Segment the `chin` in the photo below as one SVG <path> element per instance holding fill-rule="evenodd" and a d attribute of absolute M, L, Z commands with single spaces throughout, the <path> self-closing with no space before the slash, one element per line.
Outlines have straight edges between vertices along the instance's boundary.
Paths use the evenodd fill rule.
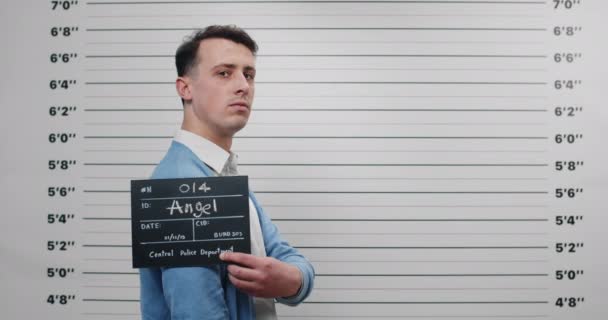
<path fill-rule="evenodd" d="M 235 133 L 241 130 L 246 126 L 247 122 L 248 121 L 243 121 L 241 122 L 234 123 L 230 126 L 230 130 Z"/>

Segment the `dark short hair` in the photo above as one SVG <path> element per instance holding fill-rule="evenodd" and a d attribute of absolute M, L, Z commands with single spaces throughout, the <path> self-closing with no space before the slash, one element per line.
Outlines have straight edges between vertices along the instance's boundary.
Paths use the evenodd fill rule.
<path fill-rule="evenodd" d="M 258 47 L 255 41 L 242 29 L 234 25 L 212 25 L 202 30 L 197 30 L 182 43 L 178 48 L 175 55 L 175 62 L 178 76 L 183 76 L 189 73 L 192 69 L 198 63 L 197 58 L 197 52 L 201 41 L 211 38 L 217 38 L 226 39 L 245 46 L 251 51 L 254 56 L 257 53 Z"/>

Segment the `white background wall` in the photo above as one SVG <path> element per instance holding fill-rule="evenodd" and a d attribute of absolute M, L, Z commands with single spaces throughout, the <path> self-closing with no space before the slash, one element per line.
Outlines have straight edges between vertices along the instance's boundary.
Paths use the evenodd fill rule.
<path fill-rule="evenodd" d="M 1 128 L 1 186 L 3 207 L 0 240 L 1 319 L 138 319 L 138 277 L 130 261 L 129 180 L 147 177 L 166 149 L 181 119 L 181 105 L 174 92 L 173 55 L 182 38 L 196 28 L 212 24 L 236 24 L 246 29 L 260 44 L 255 109 L 249 124 L 235 139 L 234 151 L 240 155 L 241 172 L 249 176 L 254 191 L 290 243 L 310 258 L 317 270 L 316 289 L 306 303 L 296 308 L 279 307 L 282 319 L 449 319 L 600 319 L 606 316 L 605 200 L 606 178 L 605 128 L 608 120 L 604 106 L 606 69 L 605 2 L 584 0 L 575 3 L 547 1 L 266 1 L 155 3 L 91 1 L 70 2 L 68 11 L 47 1 L 11 1 L 0 10 L 2 27 Z M 50 106 L 76 106 L 66 116 L 50 115 Z M 52 27 L 79 27 L 68 36 L 52 36 Z M 65 170 L 48 168 L 51 160 L 75 161 Z M 560 243 L 583 244 L 572 253 L 556 252 Z M 65 196 L 49 196 L 49 187 L 75 188 Z M 557 134 L 578 134 L 573 143 L 555 143 Z M 48 141 L 56 133 L 76 134 L 65 143 Z M 51 62 L 52 53 L 77 54 L 65 62 Z M 572 89 L 556 86 L 555 80 L 582 80 Z M 76 80 L 66 88 L 51 89 L 51 80 Z M 556 161 L 575 161 L 575 170 L 557 170 Z M 574 279 L 556 279 L 560 270 L 575 270 Z M 576 107 L 573 116 L 555 114 L 558 107 Z M 576 306 L 556 306 L 560 298 L 576 298 Z M 574 224 L 556 224 L 556 217 L 578 217 Z M 559 198 L 557 189 L 575 189 L 573 195 Z M 49 242 L 68 243 L 65 251 L 49 247 Z M 48 222 L 50 217 L 69 217 L 66 223 Z M 576 54 L 572 62 L 561 56 L 555 54 Z M 572 35 L 557 26 L 574 27 Z"/>

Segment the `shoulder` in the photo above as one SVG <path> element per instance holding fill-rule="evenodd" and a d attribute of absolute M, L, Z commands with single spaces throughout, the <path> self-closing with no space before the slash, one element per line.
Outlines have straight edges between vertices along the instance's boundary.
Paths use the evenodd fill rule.
<path fill-rule="evenodd" d="M 155 169 L 150 179 L 160 179 L 177 178 L 196 177 L 207 176 L 210 174 L 209 170 L 206 166 L 191 150 L 184 145 L 176 141 L 172 141 L 171 145 L 166 154 Z"/>

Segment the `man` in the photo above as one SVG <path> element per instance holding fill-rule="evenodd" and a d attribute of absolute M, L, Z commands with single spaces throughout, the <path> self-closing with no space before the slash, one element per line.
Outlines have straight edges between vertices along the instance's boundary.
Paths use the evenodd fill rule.
<path fill-rule="evenodd" d="M 276 227 L 262 209 L 252 192 L 249 199 L 252 254 L 226 252 L 220 257 L 225 264 L 208 267 L 164 268 L 140 268 L 142 320 L 220 319 L 276 319 L 274 301 L 289 305 L 297 305 L 309 295 L 313 287 L 314 269 L 304 257 L 282 240 Z M 176 88 L 184 107 L 184 116 L 182 125 L 167 153 L 153 173 L 152 179 L 178 178 L 236 174 L 236 155 L 230 151 L 234 135 L 245 126 L 250 115 L 255 89 L 255 54 L 258 46 L 244 31 L 234 26 L 210 26 L 204 30 L 197 32 L 179 47 L 176 53 L 176 63 L 178 74 Z"/>

